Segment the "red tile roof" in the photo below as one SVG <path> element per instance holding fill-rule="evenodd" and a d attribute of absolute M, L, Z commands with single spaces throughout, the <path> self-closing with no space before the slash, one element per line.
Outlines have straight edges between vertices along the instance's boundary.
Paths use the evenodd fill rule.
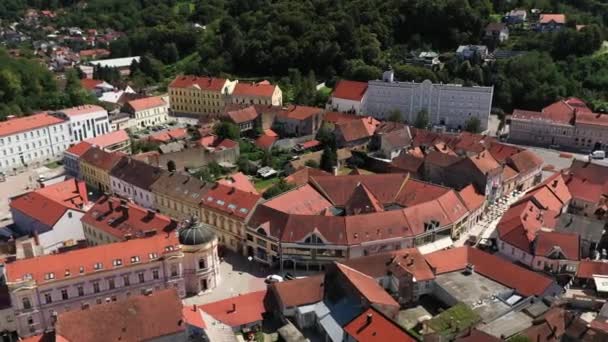
<path fill-rule="evenodd" d="M 229 186 L 217 183 L 218 184 L 202 195 L 201 206 L 222 212 L 224 214 L 233 216 L 240 219 L 245 219 L 253 210 L 261 198 L 260 194 L 242 191 L 233 186 Z"/>
<path fill-rule="evenodd" d="M 233 186 L 240 190 L 251 193 L 258 193 L 255 187 L 246 175 L 241 172 L 238 172 L 228 176 L 224 179 L 219 180 L 218 183 L 228 186 Z"/>
<path fill-rule="evenodd" d="M 384 211 L 383 205 L 379 201 L 364 184 L 358 184 L 353 191 L 353 192 L 348 200 L 345 204 L 345 208 L 348 215 L 357 215 L 367 213 L 376 212 L 380 212 Z"/>
<path fill-rule="evenodd" d="M 531 245 L 543 225 L 543 213 L 537 205 L 530 201 L 525 201 L 514 205 L 506 211 L 497 226 L 498 234 L 501 240 L 526 252 L 531 253 Z"/>
<path fill-rule="evenodd" d="M 577 278 L 592 279 L 593 275 L 597 275 L 608 276 L 608 262 L 600 261 L 585 260 L 581 260 L 578 266 L 578 269 L 576 275 Z"/>
<path fill-rule="evenodd" d="M 583 179 L 589 182 L 597 184 L 603 184 L 608 183 L 608 167 L 599 164 L 587 162 L 575 159 L 572 163 L 569 169 L 569 173 L 573 175 L 578 178 Z"/>
<path fill-rule="evenodd" d="M 412 173 L 417 174 L 424 162 L 424 158 L 420 158 L 408 153 L 402 153 L 392 160 L 390 164 L 393 170 Z"/>
<path fill-rule="evenodd" d="M 104 111 L 105 113 L 105 109 L 99 106 L 95 105 L 81 105 L 83 106 L 79 106 L 60 110 L 58 112 L 62 113 L 68 116 L 69 117 L 76 116 L 98 112 Z"/>
<path fill-rule="evenodd" d="M 407 183 L 409 178 L 407 174 L 371 174 L 369 175 L 355 175 L 333 176 L 317 176 L 311 177 L 311 183 L 333 203 L 338 206 L 344 206 L 359 183 L 365 184 L 373 193 L 382 204 L 394 203 L 402 188 Z"/>
<path fill-rule="evenodd" d="M 205 147 L 211 147 L 213 146 L 217 143 L 218 137 L 214 135 L 209 135 L 201 138 L 198 142 L 199 145 Z"/>
<path fill-rule="evenodd" d="M 552 252 L 557 248 L 559 248 L 567 260 L 577 261 L 580 260 L 580 236 L 575 233 L 565 233 L 541 231 L 537 235 L 535 250 L 535 255 L 549 257 Z"/>
<path fill-rule="evenodd" d="M 338 123 L 336 126 L 336 128 L 341 134 L 345 142 L 350 142 L 362 139 L 369 138 L 374 134 L 375 128 L 379 125 L 378 121 L 370 117 L 368 118 L 362 118 L 358 120 L 355 120 Z"/>
<path fill-rule="evenodd" d="M 92 146 L 91 144 L 85 141 L 81 141 L 81 142 L 68 148 L 65 152 L 74 155 L 78 157 L 82 156 L 85 152 L 89 150 Z"/>
<path fill-rule="evenodd" d="M 114 153 L 107 152 L 97 147 L 92 147 L 85 152 L 81 157 L 81 161 L 93 166 L 109 172 L 124 155 L 125 154 L 120 153 L 112 152 Z"/>
<path fill-rule="evenodd" d="M 66 122 L 59 118 L 53 116 L 46 113 L 40 113 L 24 117 L 15 118 L 0 122 L 0 137 L 2 137 L 33 130 L 38 129 L 49 126 L 60 124 Z"/>
<path fill-rule="evenodd" d="M 237 124 L 249 122 L 257 119 L 258 113 L 254 106 L 251 106 L 237 110 L 229 111 L 226 113 L 233 122 Z"/>
<path fill-rule="evenodd" d="M 129 141 L 130 138 L 125 130 L 118 130 L 106 134 L 100 135 L 96 137 L 85 140 L 88 143 L 92 145 L 97 146 L 101 148 L 106 148 L 111 146 Z"/>
<path fill-rule="evenodd" d="M 300 147 L 305 150 L 306 149 L 308 149 L 319 146 L 321 143 L 317 140 L 313 139 L 299 144 Z"/>
<path fill-rule="evenodd" d="M 208 304 L 200 305 L 199 308 L 217 320 L 231 327 L 239 327 L 242 325 L 258 322 L 263 320 L 263 314 L 267 312 L 264 304 L 264 300 L 268 291 L 264 290 L 262 291 L 252 292 L 245 294 L 214 302 Z"/>
<path fill-rule="evenodd" d="M 182 333 L 186 330 L 182 314 L 182 305 L 175 289 L 166 289 L 147 295 L 133 296 L 120 301 L 108 303 L 101 305 L 95 305 L 86 310 L 76 310 L 67 311 L 59 315 L 55 326 L 56 334 L 64 338 L 68 341 L 86 341 L 90 342 L 115 341 L 131 342 L 152 340 L 156 338 L 165 338 L 171 335 Z"/>
<path fill-rule="evenodd" d="M 552 21 L 558 24 L 565 24 L 566 22 L 566 18 L 565 14 L 541 14 L 539 19 L 539 23 L 542 24 L 547 24 L 551 22 Z"/>
<path fill-rule="evenodd" d="M 312 187 L 307 184 L 287 192 L 281 195 L 266 201 L 263 205 L 285 213 L 305 215 L 317 215 L 321 213 L 326 209 L 332 207 L 332 204 L 328 201 Z"/>
<path fill-rule="evenodd" d="M 345 80 L 340 80 L 336 84 L 332 94 L 332 97 L 356 101 L 361 101 L 366 92 L 368 85 L 366 82 L 361 82 Z"/>
<path fill-rule="evenodd" d="M 508 158 L 523 151 L 525 149 L 510 145 L 508 145 L 496 142 L 491 142 L 488 150 L 493 157 L 500 163 L 505 163 Z"/>
<path fill-rule="evenodd" d="M 459 195 L 465 205 L 470 212 L 475 211 L 483 205 L 485 201 L 485 196 L 479 193 L 474 186 L 470 184 L 458 192 Z"/>
<path fill-rule="evenodd" d="M 344 327 L 344 331 L 356 341 L 361 342 L 387 342 L 391 341 L 410 342 L 418 341 L 411 336 L 402 328 L 397 324 L 373 308 L 369 308 L 358 316 L 356 317 Z"/>
<path fill-rule="evenodd" d="M 467 264 L 472 264 L 475 268 L 475 272 L 484 276 L 503 285 L 511 288 L 521 295 L 528 296 L 534 295 L 541 296 L 554 284 L 553 280 L 541 274 L 525 269 L 502 258 L 471 247 L 461 247 L 435 252 L 425 255 L 427 262 L 434 270 L 436 274 L 446 273 L 463 270 Z"/>
<path fill-rule="evenodd" d="M 284 308 L 294 307 L 316 303 L 323 299 L 324 291 L 324 273 L 303 278 L 291 280 L 272 284 L 270 287 L 275 293 L 280 303 Z"/>
<path fill-rule="evenodd" d="M 325 109 L 314 107 L 295 105 L 291 105 L 288 107 L 278 112 L 278 116 L 284 117 L 289 119 L 298 120 L 305 120 L 315 115 L 323 113 Z"/>
<path fill-rule="evenodd" d="M 350 259 L 343 262 L 342 263 L 373 278 L 380 278 L 385 276 L 389 271 L 398 276 L 400 272 L 406 272 L 412 275 L 418 281 L 422 281 L 431 280 L 435 278 L 433 273 L 422 254 L 415 248 L 408 248 L 379 254 Z"/>
<path fill-rule="evenodd" d="M 148 137 L 149 140 L 165 143 L 174 140 L 185 139 L 187 136 L 187 128 L 175 128 L 173 129 L 153 134 Z"/>
<path fill-rule="evenodd" d="M 277 86 L 267 83 L 250 83 L 240 82 L 236 84 L 236 85 L 233 91 L 233 95 L 246 96 L 268 97 L 272 97 L 273 94 Z"/>
<path fill-rule="evenodd" d="M 184 306 L 182 310 L 182 315 L 184 320 L 186 324 L 196 327 L 200 329 L 206 329 L 207 326 L 202 315 L 203 311 L 194 305 L 190 307 Z"/>
<path fill-rule="evenodd" d="M 364 297 L 372 304 L 378 304 L 396 307 L 399 308 L 399 304 L 376 282 L 376 280 L 350 267 L 340 263 L 336 263 L 337 269 L 350 283 L 358 291 L 360 295 Z"/>
<path fill-rule="evenodd" d="M 178 76 L 170 83 L 169 88 L 185 88 L 196 87 L 202 90 L 221 92 L 227 80 L 222 78 L 201 77 L 195 76 Z"/>
<path fill-rule="evenodd" d="M 143 237 L 148 232 L 153 232 L 157 234 L 165 234 L 174 230 L 177 228 L 177 223 L 168 217 L 146 209 L 129 202 L 122 205 L 120 199 L 111 197 L 109 198 L 104 196 L 82 217 L 81 221 L 86 224 L 117 238 L 122 239 L 128 236 L 137 237 Z"/>
<path fill-rule="evenodd" d="M 500 165 L 492 156 L 488 151 L 484 151 L 474 156 L 468 158 L 476 167 L 482 174 L 485 174 L 495 172 L 498 168 L 502 171 Z"/>
<path fill-rule="evenodd" d="M 88 90 L 95 90 L 97 85 L 101 84 L 105 81 L 102 80 L 88 79 L 85 78 L 80 80 L 82 87 Z"/>
<path fill-rule="evenodd" d="M 604 127 L 608 126 L 608 115 L 599 113 L 577 112 L 576 115 L 576 124 L 584 124 L 589 125 L 600 126 Z"/>
<path fill-rule="evenodd" d="M 599 203 L 603 196 L 607 193 L 605 185 L 596 183 L 584 178 L 579 178 L 575 176 L 567 176 L 566 180 L 566 184 L 573 198 L 591 203 Z"/>
<path fill-rule="evenodd" d="M 224 139 L 216 145 L 214 146 L 215 148 L 224 149 L 231 149 L 236 147 L 240 145 L 235 141 L 230 139 Z"/>
<path fill-rule="evenodd" d="M 310 177 L 315 176 L 332 176 L 332 174 L 322 170 L 306 166 L 296 171 L 284 179 L 286 182 L 294 184 L 297 186 L 300 186 L 308 183 Z"/>
<path fill-rule="evenodd" d="M 525 150 L 508 157 L 507 162 L 510 165 L 518 172 L 523 174 L 527 174 L 536 170 L 539 170 L 544 163 L 543 159 L 530 150 Z"/>
<path fill-rule="evenodd" d="M 32 258 L 18 260 L 6 264 L 7 282 L 18 282 L 30 278 L 39 283 L 54 281 L 98 273 L 102 273 L 106 270 L 111 270 L 117 267 L 125 267 L 132 264 L 131 257 L 139 256 L 140 263 L 150 262 L 157 259 L 150 259 L 151 253 L 155 253 L 160 257 L 180 248 L 176 233 L 170 234 L 158 234 L 149 238 L 136 239 L 70 251 L 58 254 L 45 255 Z M 121 259 L 123 266 L 113 266 L 113 260 Z M 44 276 L 50 273 L 54 273 L 54 279 L 49 280 Z M 95 270 L 94 265 L 101 262 L 103 269 Z M 79 272 L 82 267 L 83 273 Z"/>
<path fill-rule="evenodd" d="M 79 54 L 81 58 L 86 57 L 91 57 L 96 58 L 105 57 L 110 55 L 110 51 L 109 51 L 105 49 L 89 49 L 85 50 L 80 50 Z"/>
<path fill-rule="evenodd" d="M 152 108 L 154 108 L 167 105 L 166 103 L 162 98 L 157 96 L 152 96 L 154 97 L 149 97 L 132 100 L 126 103 L 136 111 L 140 111 Z"/>
<path fill-rule="evenodd" d="M 17 210 L 26 215 L 49 227 L 53 227 L 57 221 L 61 218 L 68 209 L 82 211 L 82 205 L 89 203 L 85 184 L 74 179 L 71 179 L 66 181 L 51 185 L 47 187 L 32 191 L 22 195 L 12 198 L 9 204 L 11 209 Z"/>
<path fill-rule="evenodd" d="M 278 139 L 278 137 L 277 136 L 273 136 L 265 133 L 265 134 L 260 135 L 255 141 L 255 145 L 260 148 L 266 150 L 270 149 L 273 145 Z"/>

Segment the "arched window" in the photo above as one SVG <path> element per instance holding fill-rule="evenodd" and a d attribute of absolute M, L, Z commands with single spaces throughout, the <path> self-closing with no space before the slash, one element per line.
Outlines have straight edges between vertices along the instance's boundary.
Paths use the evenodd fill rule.
<path fill-rule="evenodd" d="M 204 269 L 206 268 L 206 264 L 205 259 L 201 258 L 198 263 L 199 269 Z"/>

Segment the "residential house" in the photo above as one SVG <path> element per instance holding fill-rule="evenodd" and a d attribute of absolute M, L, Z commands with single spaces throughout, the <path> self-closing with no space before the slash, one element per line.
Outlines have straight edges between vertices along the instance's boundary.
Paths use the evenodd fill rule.
<path fill-rule="evenodd" d="M 110 68 L 118 70 L 121 76 L 130 76 L 130 68 L 134 61 L 135 62 L 140 63 L 140 56 L 134 56 L 132 57 L 127 57 L 110 59 L 106 59 L 90 61 L 89 60 L 88 64 L 94 67 L 103 68 Z"/>
<path fill-rule="evenodd" d="M 314 107 L 294 105 L 291 105 L 278 112 L 276 116 L 273 130 L 280 132 L 279 135 L 298 136 L 315 135 L 321 127 L 324 111 L 323 109 Z"/>
<path fill-rule="evenodd" d="M 56 341 L 72 342 L 81 341 L 99 342 L 111 340 L 134 341 L 157 341 L 161 340 L 184 341 L 188 339 L 186 327 L 182 313 L 183 309 L 181 301 L 175 289 L 169 288 L 154 293 L 137 295 L 117 301 L 91 307 L 85 310 L 74 310 L 64 312 L 56 317 L 55 330 L 55 337 Z"/>
<path fill-rule="evenodd" d="M 376 128 L 370 144 L 370 150 L 377 151 L 380 157 L 391 160 L 400 155 L 403 150 L 411 145 L 412 139 L 411 133 L 409 127 L 403 124 L 390 122 L 381 122 Z"/>
<path fill-rule="evenodd" d="M 527 19 L 527 11 L 524 9 L 514 9 L 507 13 L 506 14 L 504 18 L 506 23 L 510 25 L 519 24 L 523 24 Z"/>
<path fill-rule="evenodd" d="M 180 172 L 164 172 L 151 186 L 152 193 L 154 194 L 155 204 L 155 208 L 161 213 L 174 218 L 185 219 L 193 217 L 200 219 L 200 205 L 203 200 L 204 195 L 210 186 L 197 178 Z"/>
<path fill-rule="evenodd" d="M 457 48 L 456 53 L 457 57 L 463 60 L 480 60 L 482 61 L 486 59 L 489 53 L 487 46 L 483 45 L 461 45 Z"/>
<path fill-rule="evenodd" d="M 80 220 L 90 205 L 86 187 L 83 181 L 73 179 L 42 187 L 39 189 L 11 198 L 9 204 L 10 211 L 18 233 L 22 235 L 36 236 L 37 246 L 26 247 L 26 256 L 52 253 L 65 246 L 72 246 L 85 239 L 83 229 Z"/>
<path fill-rule="evenodd" d="M 84 140 L 84 142 L 102 149 L 105 151 L 113 153 L 114 152 L 118 152 L 126 154 L 131 154 L 131 140 L 125 129 L 120 130 L 114 131 L 109 133 L 97 136 L 97 137 Z"/>
<path fill-rule="evenodd" d="M 254 105 L 255 104 L 262 105 L 281 106 L 283 105 L 282 92 L 278 85 L 269 84 L 268 80 L 256 83 L 250 83 L 240 82 L 235 85 L 231 95 L 231 103 L 238 104 Z"/>
<path fill-rule="evenodd" d="M 589 258 L 593 258 L 597 255 L 600 244 L 606 228 L 606 222 L 594 218 L 568 213 L 563 213 L 559 216 L 555 226 L 555 231 L 557 232 L 577 234 L 580 238 L 581 252 L 581 259 Z"/>
<path fill-rule="evenodd" d="M 497 42 L 503 42 L 509 39 L 509 30 L 506 24 L 502 23 L 498 23 L 494 22 L 495 23 L 490 23 L 486 26 L 485 31 L 485 36 L 492 39 Z"/>
<path fill-rule="evenodd" d="M 573 197 L 569 207 L 569 211 L 575 214 L 603 219 L 607 216 L 608 192 L 608 167 L 598 164 L 577 160 L 573 160 L 572 164 L 564 176 L 568 188 Z"/>
<path fill-rule="evenodd" d="M 345 112 L 360 114 L 362 113 L 362 105 L 365 101 L 366 93 L 368 85 L 366 82 L 361 82 L 345 80 L 339 80 L 335 86 L 327 104 L 327 109 L 332 111 Z"/>
<path fill-rule="evenodd" d="M 410 335 L 407 331 L 393 320 L 385 315 L 380 311 L 375 309 L 373 306 L 368 309 L 355 318 L 344 327 L 345 336 L 343 341 L 350 342 L 375 342 L 394 341 L 413 342 L 417 340 Z"/>
<path fill-rule="evenodd" d="M 267 294 L 267 290 L 263 290 L 239 295 L 222 300 L 200 305 L 197 308 L 203 312 L 203 318 L 206 324 L 210 328 L 207 334 L 213 336 L 214 332 L 211 327 L 216 325 L 223 329 L 229 329 L 234 333 L 255 327 L 261 327 L 262 322 L 267 311 L 264 304 Z"/>
<path fill-rule="evenodd" d="M 123 154 L 118 152 L 107 152 L 97 147 L 91 147 L 82 155 L 79 162 L 79 166 L 81 174 L 81 178 L 91 187 L 101 192 L 107 192 L 111 191 L 111 187 L 110 172 L 123 156 Z"/>
<path fill-rule="evenodd" d="M 262 197 L 254 192 L 243 191 L 234 186 L 216 183 L 203 194 L 200 204 L 200 215 L 201 221 L 208 224 L 214 231 L 219 238 L 220 243 L 230 249 L 240 254 L 245 254 L 246 236 L 246 222 Z"/>
<path fill-rule="evenodd" d="M 336 125 L 334 132 L 337 146 L 341 148 L 352 148 L 365 150 L 373 135 L 376 129 L 380 125 L 379 121 L 371 117 L 365 117 L 358 119 L 340 123 Z"/>
<path fill-rule="evenodd" d="M 53 115 L 66 121 L 69 123 L 70 129 L 71 142 L 76 143 L 91 138 L 111 132 L 109 123 L 108 112 L 102 107 L 95 105 L 85 105 L 64 109 L 54 112 Z"/>
<path fill-rule="evenodd" d="M 40 163 L 53 160 L 60 159 L 63 152 L 70 146 L 70 126 L 69 122 L 63 119 L 52 116 L 46 113 L 39 113 L 28 116 L 19 118 L 10 118 L 6 121 L 0 122 L 0 171 L 5 172 L 22 168 L 33 163 Z"/>
<path fill-rule="evenodd" d="M 253 131 L 256 127 L 256 122 L 258 119 L 258 113 L 254 106 L 249 106 L 244 108 L 235 110 L 227 111 L 226 114 L 228 118 L 232 123 L 236 124 L 239 128 L 241 133 L 249 131 Z"/>
<path fill-rule="evenodd" d="M 259 148 L 268 151 L 270 151 L 274 145 L 277 140 L 279 140 L 278 134 L 277 134 L 273 131 L 271 129 L 267 129 L 263 131 L 263 133 L 255 140 L 254 144 Z"/>
<path fill-rule="evenodd" d="M 87 241 L 94 246 L 122 241 L 134 238 L 140 238 L 150 236 L 156 234 L 164 234 L 174 231 L 178 226 L 176 221 L 166 216 L 159 214 L 152 210 L 144 208 L 126 200 L 113 197 L 104 196 L 100 198 L 88 212 L 81 218 L 82 224 Z"/>
<path fill-rule="evenodd" d="M 478 192 L 474 185 L 470 184 L 457 192 L 461 200 L 465 205 L 469 212 L 469 218 L 467 222 L 467 225 L 462 227 L 462 231 L 457 235 L 461 236 L 470 230 L 483 219 L 487 204 L 485 196 Z"/>
<path fill-rule="evenodd" d="M 148 140 L 153 142 L 160 143 L 168 143 L 172 141 L 185 140 L 188 136 L 188 132 L 186 128 L 174 128 L 168 130 L 157 133 L 152 134 L 148 136 Z"/>
<path fill-rule="evenodd" d="M 152 184 L 161 177 L 163 170 L 138 160 L 125 156 L 119 160 L 110 172 L 111 188 L 112 193 L 126 199 L 131 200 L 137 204 L 146 208 L 155 209 L 155 204 L 154 195 L 151 190 Z"/>
<path fill-rule="evenodd" d="M 553 32 L 558 31 L 564 28 L 566 23 L 566 14 L 540 14 L 540 16 L 537 25 L 537 29 L 541 32 Z"/>
<path fill-rule="evenodd" d="M 135 125 L 141 128 L 159 125 L 165 123 L 168 119 L 168 105 L 160 96 L 150 97 L 137 99 L 127 102 L 126 107 L 126 111 L 130 113 L 135 121 Z"/>
<path fill-rule="evenodd" d="M 474 156 L 465 158 L 449 166 L 445 173 L 448 184 L 460 189 L 472 182 L 489 201 L 493 201 L 499 198 L 502 193 L 502 172 L 503 168 L 492 156 L 488 151 L 484 151 Z"/>
<path fill-rule="evenodd" d="M 169 90 L 170 104 L 172 112 L 177 113 L 186 113 L 195 114 L 203 116 L 211 116 L 220 113 L 225 104 L 228 97 L 233 91 L 238 81 L 231 81 L 227 79 L 219 78 L 191 76 L 177 76 L 168 86 Z"/>
<path fill-rule="evenodd" d="M 63 158 L 63 162 L 64 168 L 68 174 L 74 177 L 81 178 L 80 163 L 80 157 L 86 152 L 93 146 L 87 142 L 83 141 L 72 146 L 64 151 Z"/>

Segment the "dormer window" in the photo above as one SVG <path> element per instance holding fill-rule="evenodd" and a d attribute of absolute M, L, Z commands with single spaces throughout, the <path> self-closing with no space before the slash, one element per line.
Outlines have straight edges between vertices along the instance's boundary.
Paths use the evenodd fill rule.
<path fill-rule="evenodd" d="M 315 234 L 311 234 L 310 236 L 305 239 L 305 243 L 310 244 L 323 244 L 323 242 L 321 238 Z"/>
<path fill-rule="evenodd" d="M 84 273 L 84 268 L 85 267 L 81 266 L 79 268 L 79 273 L 82 274 Z"/>
<path fill-rule="evenodd" d="M 103 264 L 101 263 L 95 263 L 94 265 L 94 269 L 96 270 L 100 270 L 103 269 Z"/>
<path fill-rule="evenodd" d="M 55 276 L 53 272 L 49 272 L 51 273 L 46 273 L 45 276 L 45 280 L 50 280 L 55 279 Z"/>
<path fill-rule="evenodd" d="M 64 275 L 66 276 L 64 277 L 68 277 L 72 274 L 71 273 L 69 269 L 66 269 Z"/>
<path fill-rule="evenodd" d="M 113 265 L 114 267 L 121 266 L 122 264 L 122 259 L 114 259 L 113 261 Z"/>
<path fill-rule="evenodd" d="M 136 263 L 140 262 L 140 257 L 138 256 L 132 256 L 131 259 L 131 263 Z"/>
<path fill-rule="evenodd" d="M 156 253 L 150 253 L 149 255 L 149 259 L 154 260 L 152 259 L 156 259 L 158 258 L 158 254 Z"/>

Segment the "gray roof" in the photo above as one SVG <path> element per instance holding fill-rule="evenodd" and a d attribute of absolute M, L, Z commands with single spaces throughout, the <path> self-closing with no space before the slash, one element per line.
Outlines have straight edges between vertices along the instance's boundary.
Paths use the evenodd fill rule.
<path fill-rule="evenodd" d="M 162 174 L 162 169 L 131 158 L 132 157 L 123 157 L 112 169 L 110 173 L 111 176 L 144 190 L 150 190 L 151 186 Z"/>
<path fill-rule="evenodd" d="M 581 237 L 581 239 L 593 242 L 599 243 L 602 237 L 605 225 L 603 221 L 588 217 L 566 213 L 563 213 L 558 219 L 555 228 L 555 230 L 559 232 L 578 233 Z"/>
<path fill-rule="evenodd" d="M 211 229 L 204 226 L 203 224 L 194 220 L 189 222 L 187 226 L 179 230 L 179 234 L 178 238 L 181 245 L 191 246 L 198 245 L 208 243 L 216 239 L 216 235 Z"/>
<path fill-rule="evenodd" d="M 151 191 L 159 193 L 172 198 L 198 206 L 202 200 L 202 196 L 213 184 L 209 185 L 195 177 L 179 172 L 164 172 L 151 187 Z"/>

